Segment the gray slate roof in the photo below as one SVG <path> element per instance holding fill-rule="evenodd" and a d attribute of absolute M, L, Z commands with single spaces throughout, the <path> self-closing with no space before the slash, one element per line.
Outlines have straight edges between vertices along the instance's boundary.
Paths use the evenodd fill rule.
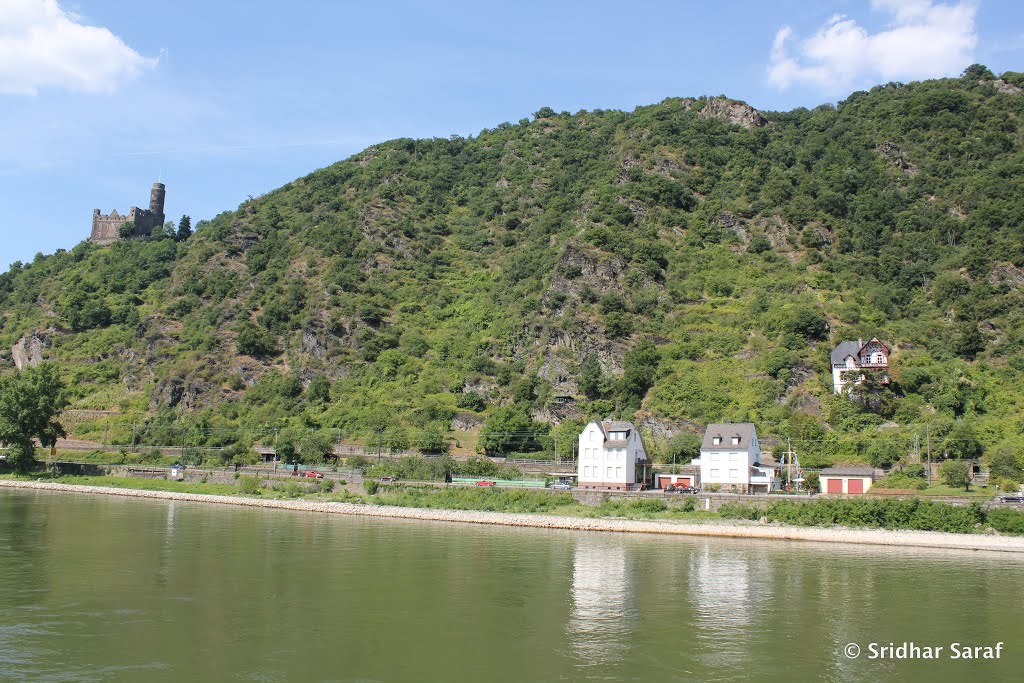
<path fill-rule="evenodd" d="M 859 352 L 863 345 L 857 341 L 842 341 L 830 354 L 830 360 L 833 365 L 839 364 L 843 364 L 847 356 L 853 356 L 856 360 L 859 356 Z"/>
<path fill-rule="evenodd" d="M 721 423 L 708 425 L 702 443 L 701 450 L 714 450 L 745 451 L 750 449 L 755 431 L 754 423 Z M 712 439 L 716 436 L 722 436 L 722 444 L 714 445 Z M 740 441 L 738 445 L 732 445 L 732 438 L 735 434 L 740 436 Z"/>
<path fill-rule="evenodd" d="M 825 468 L 821 470 L 820 474 L 828 476 L 874 476 L 874 468 L 868 467 L 847 466 L 841 467 Z"/>

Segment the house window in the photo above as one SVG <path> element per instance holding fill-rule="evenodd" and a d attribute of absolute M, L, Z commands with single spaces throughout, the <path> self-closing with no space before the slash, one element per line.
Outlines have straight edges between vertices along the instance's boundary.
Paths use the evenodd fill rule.
<path fill-rule="evenodd" d="M 590 470 L 591 470 L 590 466 L 585 466 L 584 469 L 584 476 L 587 478 L 591 477 L 590 476 Z"/>
<path fill-rule="evenodd" d="M 717 478 L 721 475 L 719 469 L 712 469 L 711 468 L 709 477 L 712 478 Z"/>
<path fill-rule="evenodd" d="M 713 461 L 718 461 L 720 458 L 720 453 L 716 452 L 712 452 L 710 455 L 710 460 Z"/>
<path fill-rule="evenodd" d="M 740 438 L 738 435 L 732 437 L 732 442 L 731 440 L 732 445 L 739 445 L 740 443 Z"/>
<path fill-rule="evenodd" d="M 737 469 L 730 469 L 729 472 L 729 478 L 732 479 L 738 479 L 739 477 L 739 470 Z"/>
<path fill-rule="evenodd" d="M 712 440 L 713 445 L 720 445 L 722 440 L 723 439 L 719 436 L 715 436 Z"/>
<path fill-rule="evenodd" d="M 728 457 L 729 461 L 737 461 L 740 455 L 736 452 L 729 452 Z"/>
<path fill-rule="evenodd" d="M 616 467 L 616 478 L 617 480 L 621 480 L 622 476 L 622 468 L 620 467 Z"/>

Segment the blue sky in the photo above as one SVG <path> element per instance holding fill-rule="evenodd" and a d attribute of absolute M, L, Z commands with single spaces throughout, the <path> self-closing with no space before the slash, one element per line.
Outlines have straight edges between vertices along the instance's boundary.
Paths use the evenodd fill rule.
<path fill-rule="evenodd" d="M 150 184 L 159 178 L 167 184 L 166 212 L 176 221 L 184 213 L 198 222 L 387 138 L 473 135 L 481 129 L 526 117 L 542 106 L 571 111 L 599 108 L 628 110 L 673 96 L 728 95 L 762 109 L 781 110 L 832 102 L 876 83 L 958 75 L 969 63 L 984 63 L 997 73 L 1024 70 L 1024 5 L 1011 1 L 860 0 L 809 2 L 615 2 L 449 2 L 179 1 L 159 3 L 95 0 L 0 0 L 0 269 L 88 238 L 92 209 L 127 211 L 130 205 L 147 205 Z"/>

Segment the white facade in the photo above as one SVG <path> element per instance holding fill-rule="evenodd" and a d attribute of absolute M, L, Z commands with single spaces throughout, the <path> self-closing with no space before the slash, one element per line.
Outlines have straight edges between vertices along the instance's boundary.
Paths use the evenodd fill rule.
<path fill-rule="evenodd" d="M 863 339 L 842 342 L 830 353 L 834 393 L 838 395 L 864 381 L 866 371 L 877 372 L 882 383 L 889 384 L 889 349 L 875 337 L 865 343 Z"/>
<path fill-rule="evenodd" d="M 767 492 L 778 487 L 777 467 L 761 465 L 762 454 L 754 425 L 750 423 L 724 423 L 708 425 L 701 449 L 701 457 L 692 461 L 692 465 L 699 466 L 701 487 L 713 484 L 748 492 L 754 487 L 764 487 Z"/>
<path fill-rule="evenodd" d="M 601 488 L 624 489 L 635 488 L 642 482 L 644 474 L 642 464 L 648 459 L 639 432 L 632 423 L 614 421 L 592 422 L 587 425 L 579 436 L 578 461 L 578 480 L 580 488 Z"/>

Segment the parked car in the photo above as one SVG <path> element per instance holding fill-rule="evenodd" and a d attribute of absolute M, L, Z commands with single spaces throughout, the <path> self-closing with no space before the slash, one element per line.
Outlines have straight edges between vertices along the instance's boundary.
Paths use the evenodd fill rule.
<path fill-rule="evenodd" d="M 692 486 L 688 486 L 684 487 L 678 487 L 677 492 L 684 494 L 694 494 L 699 492 L 699 488 Z"/>
<path fill-rule="evenodd" d="M 476 482 L 477 487 L 478 486 L 495 486 L 496 482 L 488 480 L 482 480 Z"/>
<path fill-rule="evenodd" d="M 570 484 L 563 482 L 558 482 L 550 485 L 549 489 L 554 490 L 567 491 L 571 490 L 572 486 Z"/>
<path fill-rule="evenodd" d="M 398 481 L 398 477 L 388 475 L 390 476 L 383 476 L 379 478 L 379 483 L 393 483 Z"/>
<path fill-rule="evenodd" d="M 1000 495 L 998 498 L 1000 502 L 1007 503 L 1024 503 L 1024 495 Z"/>
<path fill-rule="evenodd" d="M 308 470 L 303 473 L 303 477 L 310 478 L 318 478 L 316 479 L 324 478 L 323 474 L 312 470 Z"/>
<path fill-rule="evenodd" d="M 676 492 L 677 488 L 674 484 L 670 483 L 664 487 L 664 491 L 667 493 Z"/>

